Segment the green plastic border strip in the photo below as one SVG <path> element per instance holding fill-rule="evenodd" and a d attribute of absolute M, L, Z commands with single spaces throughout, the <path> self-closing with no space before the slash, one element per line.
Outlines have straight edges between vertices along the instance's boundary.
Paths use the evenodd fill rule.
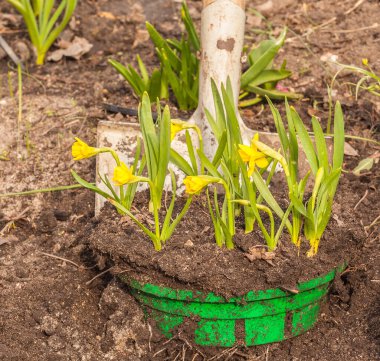
<path fill-rule="evenodd" d="M 250 291 L 245 295 L 241 297 L 234 297 L 227 300 L 223 297 L 210 292 L 211 293 L 206 293 L 198 291 L 184 290 L 183 289 L 177 290 L 167 287 L 160 286 L 149 283 L 142 284 L 135 280 L 130 278 L 126 275 L 119 275 L 120 279 L 134 289 L 159 298 L 167 298 L 172 300 L 198 302 L 203 303 L 234 303 L 232 304 L 272 299 L 289 296 L 290 292 L 285 291 L 279 288 L 273 289 L 254 291 Z M 297 290 L 302 293 L 306 291 L 311 290 L 330 283 L 335 277 L 336 273 L 342 272 L 346 267 L 347 263 L 346 262 L 331 271 L 327 274 L 298 284 Z"/>

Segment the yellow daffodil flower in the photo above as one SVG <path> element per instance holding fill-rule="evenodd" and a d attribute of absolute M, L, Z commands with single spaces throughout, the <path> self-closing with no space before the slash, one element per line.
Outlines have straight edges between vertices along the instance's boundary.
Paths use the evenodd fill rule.
<path fill-rule="evenodd" d="M 197 133 L 201 141 L 202 139 L 202 138 L 200 130 L 197 126 L 188 122 L 179 120 L 180 119 L 172 119 L 171 122 L 171 141 L 175 138 L 176 134 L 186 129 L 194 129 Z"/>
<path fill-rule="evenodd" d="M 251 176 L 254 171 L 255 167 L 256 166 L 260 168 L 264 168 L 268 166 L 269 163 L 267 159 L 265 154 L 257 150 L 257 148 L 252 142 L 250 146 L 239 144 L 239 148 L 238 151 L 240 156 L 243 161 L 244 162 L 248 163 L 248 176 Z M 254 135 L 254 139 L 258 141 L 259 137 L 258 133 Z"/>
<path fill-rule="evenodd" d="M 126 184 L 134 183 L 139 181 L 143 178 L 141 177 L 135 176 L 133 173 L 133 167 L 129 168 L 128 167 L 125 163 L 121 162 L 120 166 L 118 166 L 114 169 L 114 173 L 113 180 L 116 185 L 121 186 L 125 184 Z"/>
<path fill-rule="evenodd" d="M 208 184 L 213 183 L 218 183 L 221 181 L 217 178 L 205 175 L 200 175 L 198 176 L 188 176 L 184 179 L 183 183 L 185 184 L 185 189 L 186 193 L 192 195 L 200 193 Z"/>
<path fill-rule="evenodd" d="M 72 148 L 72 155 L 74 159 L 75 160 L 79 160 L 89 158 L 95 155 L 96 155 L 102 151 L 101 149 L 89 146 L 89 145 L 80 139 L 76 137 L 75 140 L 77 140 L 73 143 Z"/>

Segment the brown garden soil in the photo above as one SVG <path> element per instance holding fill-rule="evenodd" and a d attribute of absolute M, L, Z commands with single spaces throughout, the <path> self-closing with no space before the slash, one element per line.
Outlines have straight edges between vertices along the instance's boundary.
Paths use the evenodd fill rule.
<path fill-rule="evenodd" d="M 308 246 L 302 248 L 299 258 L 290 242 L 284 239 L 273 261 L 274 266 L 263 260 L 249 261 L 245 254 L 253 244 L 263 243 L 255 234 L 249 238 L 238 231 L 235 251 L 217 249 L 210 235 L 201 196 L 190 211 L 183 226 L 197 235 L 178 230 L 162 252 L 156 253 L 147 239 L 140 240 L 128 221 L 105 208 L 101 216 L 94 217 L 94 195 L 82 189 L 37 194 L 32 196 L 0 198 L 0 360 L 54 361 L 59 360 L 266 360 L 371 361 L 380 359 L 380 283 L 379 162 L 358 177 L 352 173 L 359 161 L 368 156 L 378 157 L 380 149 L 375 143 L 349 140 L 351 147 L 358 152 L 347 155 L 331 221 L 316 258 L 308 259 L 303 256 Z M 124 120 L 121 114 L 106 114 L 101 108 L 104 102 L 136 109 L 138 102 L 127 85 L 106 62 L 112 57 L 123 62 L 134 62 L 134 56 L 139 53 L 150 67 L 156 65 L 154 50 L 145 37 L 144 20 L 149 20 L 167 36 L 179 36 L 179 2 L 167 0 L 146 1 L 118 0 L 82 0 L 79 4 L 69 31 L 64 34 L 68 39 L 74 35 L 86 38 L 94 47 L 78 61 L 67 59 L 38 68 L 34 66 L 30 45 L 20 17 L 3 0 L 0 4 L 0 33 L 25 61 L 28 73 L 23 75 L 22 117 L 18 125 L 17 73 L 0 51 L 0 159 L 0 193 L 37 189 L 74 183 L 69 170 L 73 168 L 89 181 L 95 179 L 95 159 L 73 163 L 69 149 L 76 135 L 92 144 L 96 143 L 96 126 L 99 120 Z M 184 288 L 198 288 L 227 296 L 244 293 L 252 287 L 294 287 L 295 281 L 321 274 L 344 259 L 348 260 L 348 269 L 336 279 L 316 326 L 305 334 L 284 342 L 251 348 L 205 349 L 194 345 L 181 333 L 168 341 L 156 333 L 127 289 L 114 275 L 132 265 L 141 278 L 153 264 L 157 280 L 170 286 L 175 280 Z M 279 33 L 285 24 L 289 27 L 288 39 L 276 62 L 286 59 L 293 74 L 283 85 L 304 95 L 304 99 L 294 104 L 304 120 L 314 114 L 326 122 L 328 114 L 327 85 L 337 70 L 323 59 L 336 55 L 341 63 L 360 65 L 362 58 L 367 58 L 375 71 L 380 72 L 380 52 L 379 1 L 357 1 L 313 1 L 271 0 L 272 6 L 260 7 L 264 1 L 248 1 L 247 44 Z M 357 101 L 350 83 L 359 80 L 353 73 L 343 73 L 335 87 L 334 97 L 342 102 L 348 134 L 380 140 L 380 100 L 362 92 Z M 242 112 L 243 117 L 251 128 L 269 131 L 275 130 L 268 107 L 259 104 Z M 199 26 L 201 1 L 188 1 L 191 13 Z M 190 114 L 177 111 L 174 103 L 170 103 L 171 113 L 187 118 Z M 261 19 L 252 12 L 254 8 L 260 9 L 266 19 Z M 232 269 L 238 272 L 227 273 L 226 263 Z"/>

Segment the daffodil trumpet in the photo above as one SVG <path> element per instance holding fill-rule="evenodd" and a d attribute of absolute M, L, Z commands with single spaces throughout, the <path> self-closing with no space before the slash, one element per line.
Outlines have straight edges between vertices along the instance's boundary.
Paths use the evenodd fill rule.
<path fill-rule="evenodd" d="M 72 155 L 74 160 L 80 160 L 89 158 L 101 153 L 107 153 L 107 152 L 111 153 L 116 162 L 119 167 L 120 163 L 120 160 L 117 154 L 112 148 L 106 147 L 98 148 L 90 146 L 85 142 L 79 138 L 75 136 L 75 141 L 72 146 Z"/>

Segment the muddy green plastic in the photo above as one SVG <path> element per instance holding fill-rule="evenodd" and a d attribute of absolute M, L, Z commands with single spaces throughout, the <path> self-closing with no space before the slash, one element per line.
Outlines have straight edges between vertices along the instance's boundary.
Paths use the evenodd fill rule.
<path fill-rule="evenodd" d="M 251 346 L 277 342 L 299 335 L 307 331 L 316 323 L 320 307 L 337 272 L 341 272 L 345 266 L 340 266 L 323 276 L 298 284 L 298 293 L 291 293 L 278 288 L 258 291 L 251 291 L 241 297 L 226 299 L 212 293 L 205 293 L 181 289 L 177 290 L 148 283 L 142 284 L 121 274 L 120 278 L 130 286 L 131 293 L 142 305 L 148 316 L 153 318 L 161 331 L 168 338 L 173 337 L 178 327 L 187 320 L 191 320 L 195 323 L 194 332 L 190 336 L 197 345 L 207 346 L 230 347 L 237 345 Z"/>

